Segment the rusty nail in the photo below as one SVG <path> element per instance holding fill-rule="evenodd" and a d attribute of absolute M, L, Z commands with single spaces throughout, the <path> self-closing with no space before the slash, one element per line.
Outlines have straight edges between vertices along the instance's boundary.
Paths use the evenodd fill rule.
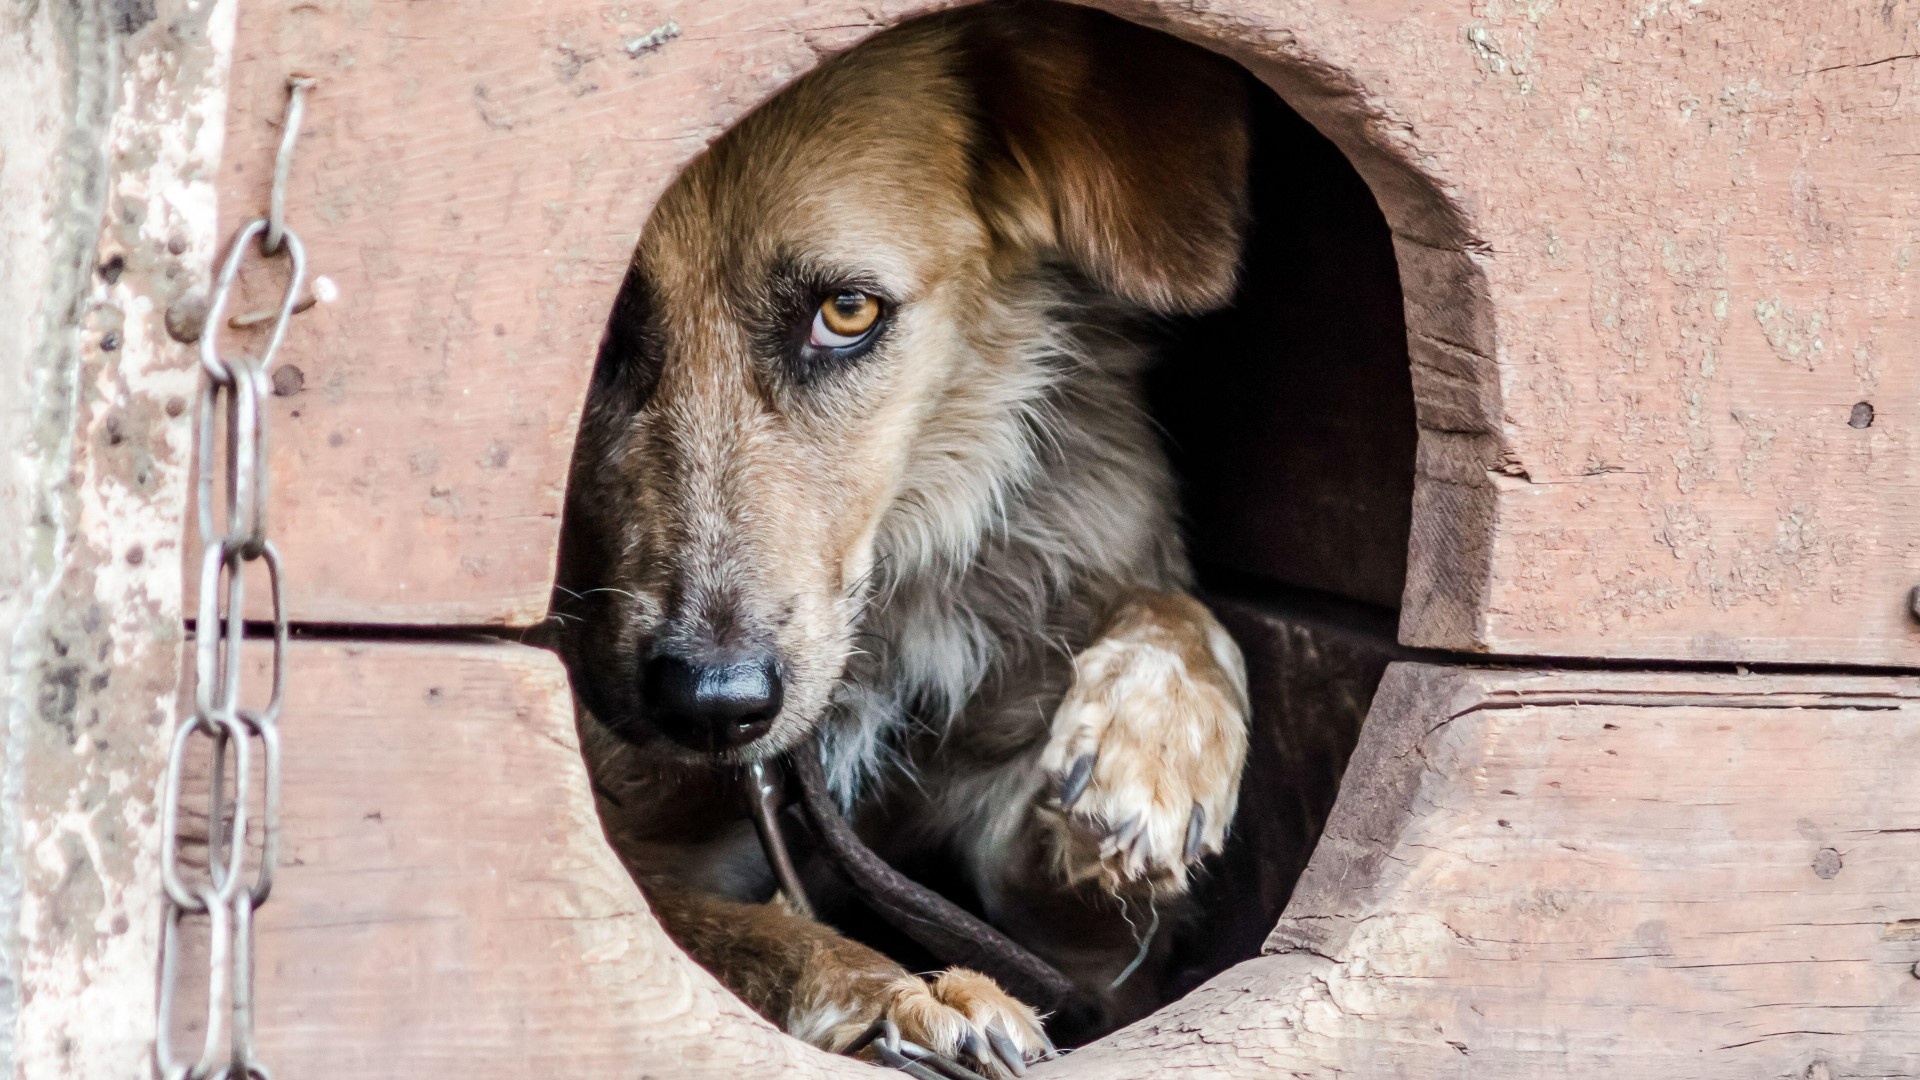
<path fill-rule="evenodd" d="M 1812 869 L 1816 876 L 1823 880 L 1830 880 L 1838 875 L 1844 866 L 1843 856 L 1835 848 L 1822 848 L 1816 854 L 1812 864 Z"/>
<path fill-rule="evenodd" d="M 281 397 L 289 397 L 299 394 L 304 388 L 304 373 L 297 365 L 287 364 L 276 369 L 271 378 L 272 390 L 275 395 Z"/>
<path fill-rule="evenodd" d="M 278 310 L 262 310 L 229 317 L 227 324 L 231 329 L 241 330 L 270 321 L 278 316 Z M 319 299 L 309 292 L 294 304 L 290 314 L 303 313 L 316 305 Z"/>
<path fill-rule="evenodd" d="M 165 314 L 165 324 L 170 336 L 180 343 L 192 343 L 198 341 L 204 330 L 209 307 L 208 300 L 204 293 L 197 290 L 183 294 L 171 304 Z"/>

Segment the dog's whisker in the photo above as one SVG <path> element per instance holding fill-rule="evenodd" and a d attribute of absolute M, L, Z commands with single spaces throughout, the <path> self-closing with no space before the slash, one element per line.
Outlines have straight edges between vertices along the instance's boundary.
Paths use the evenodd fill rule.
<path fill-rule="evenodd" d="M 638 601 L 639 597 L 631 591 L 612 587 L 596 587 L 574 595 L 578 598 L 583 600 L 588 596 L 601 593 L 608 593 L 623 596 L 631 600 Z"/>

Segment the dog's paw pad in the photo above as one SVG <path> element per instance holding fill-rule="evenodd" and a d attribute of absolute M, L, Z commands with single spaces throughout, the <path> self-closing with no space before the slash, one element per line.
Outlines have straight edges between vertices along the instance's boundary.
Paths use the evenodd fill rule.
<path fill-rule="evenodd" d="M 1141 885 L 1174 892 L 1185 886 L 1187 866 L 1220 850 L 1237 801 L 1240 774 L 1247 748 L 1245 692 L 1238 654 L 1216 622 L 1181 608 L 1179 619 L 1151 607 L 1117 624 L 1075 659 L 1075 680 L 1055 714 L 1050 741 L 1040 762 L 1054 780 L 1053 798 L 1041 804 L 1042 817 L 1051 824 L 1059 867 L 1071 882 L 1096 881 L 1109 890 Z"/>

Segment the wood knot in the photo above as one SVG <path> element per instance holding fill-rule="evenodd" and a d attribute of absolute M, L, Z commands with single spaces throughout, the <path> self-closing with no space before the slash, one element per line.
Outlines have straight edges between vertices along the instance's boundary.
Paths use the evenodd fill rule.
<path fill-rule="evenodd" d="M 1837 876 L 1843 866 L 1843 861 L 1841 855 L 1835 848 L 1823 848 L 1816 855 L 1813 861 L 1812 866 L 1814 873 L 1823 880 L 1829 880 Z"/>

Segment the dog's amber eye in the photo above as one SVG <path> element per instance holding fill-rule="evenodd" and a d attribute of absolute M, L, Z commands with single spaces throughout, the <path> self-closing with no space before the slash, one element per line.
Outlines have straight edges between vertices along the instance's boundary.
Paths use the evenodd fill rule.
<path fill-rule="evenodd" d="M 829 296 L 820 305 L 811 328 L 810 345 L 821 348 L 845 348 L 856 344 L 874 328 L 881 314 L 881 302 L 872 295 L 857 291 L 846 291 Z"/>

